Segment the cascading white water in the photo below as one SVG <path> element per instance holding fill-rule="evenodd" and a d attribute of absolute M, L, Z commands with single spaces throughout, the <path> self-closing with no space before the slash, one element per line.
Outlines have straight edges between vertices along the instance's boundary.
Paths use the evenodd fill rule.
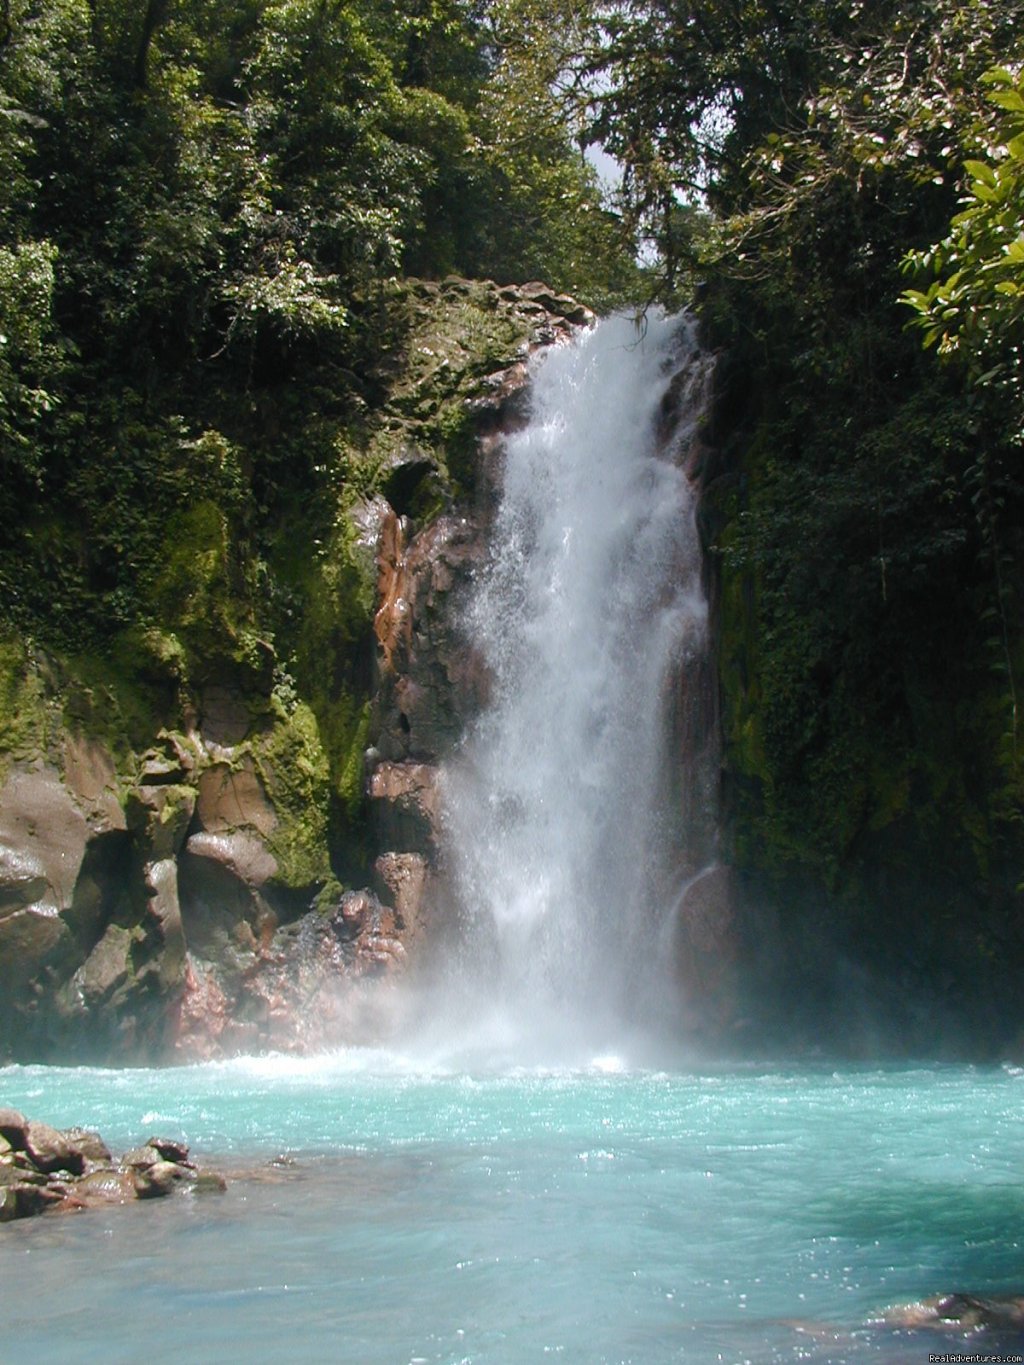
<path fill-rule="evenodd" d="M 680 679 L 705 651 L 706 617 L 692 489 L 682 464 L 698 417 L 696 396 L 666 433 L 667 392 L 682 369 L 701 367 L 689 322 L 657 316 L 641 330 L 626 317 L 606 321 L 571 345 L 544 353 L 532 378 L 532 419 L 506 443 L 501 498 L 491 537 L 491 557 L 468 606 L 465 633 L 483 653 L 492 681 L 490 700 L 445 776 L 447 832 L 453 887 L 468 929 L 469 970 L 510 1045 L 542 1040 L 546 1050 L 604 1044 L 658 992 L 657 946 L 662 923 L 694 861 L 685 851 L 673 739 L 679 712 Z"/>

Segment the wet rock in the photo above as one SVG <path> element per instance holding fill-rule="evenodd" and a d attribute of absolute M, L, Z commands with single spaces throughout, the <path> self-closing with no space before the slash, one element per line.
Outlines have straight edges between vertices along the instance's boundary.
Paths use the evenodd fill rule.
<path fill-rule="evenodd" d="M 189 785 L 160 785 L 151 786 L 139 785 L 129 796 L 126 805 L 129 828 L 147 862 L 153 863 L 172 858 L 178 853 L 183 845 L 196 802 L 196 791 Z"/>
<path fill-rule="evenodd" d="M 176 1140 L 162 1137 L 150 1137 L 147 1141 L 146 1146 L 156 1151 L 162 1160 L 181 1164 L 188 1163 L 189 1150 L 186 1145 Z"/>
<path fill-rule="evenodd" d="M 196 1172 L 192 1185 L 193 1191 L 198 1194 L 224 1193 L 227 1189 L 227 1181 L 223 1176 L 216 1172 L 201 1169 Z"/>
<path fill-rule="evenodd" d="M 161 1197 L 179 1188 L 207 1192 L 223 1191 L 227 1184 L 217 1172 L 197 1169 L 188 1158 L 188 1147 L 174 1138 L 154 1137 L 142 1146 L 125 1153 L 117 1167 L 112 1166 L 109 1148 L 98 1133 L 78 1127 L 62 1133 L 42 1123 L 24 1120 L 24 1150 L 0 1155 L 0 1222 L 31 1216 L 52 1208 L 79 1209 L 114 1202 Z M 13 1120 L 8 1124 L 11 1132 L 20 1132 L 15 1111 L 0 1111 Z"/>
<path fill-rule="evenodd" d="M 17 994 L 41 966 L 69 947 L 71 938 L 60 914 L 69 909 L 90 835 L 89 825 L 55 769 L 43 767 L 31 770 L 12 770 L 0 791 L 0 989 Z"/>
<path fill-rule="evenodd" d="M 213 745 L 230 747 L 241 743 L 248 735 L 252 721 L 249 708 L 242 694 L 229 687 L 213 684 L 204 688 L 201 699 L 200 726 L 204 740 Z"/>
<path fill-rule="evenodd" d="M 84 1155 L 69 1144 L 62 1133 L 46 1124 L 30 1120 L 26 1130 L 24 1151 L 39 1170 L 49 1174 L 60 1170 L 80 1175 L 84 1169 Z"/>
<path fill-rule="evenodd" d="M 385 849 L 416 852 L 428 857 L 436 852 L 440 832 L 439 819 L 438 770 L 433 764 L 382 762 L 375 767 L 369 782 L 369 793 L 377 845 Z"/>
<path fill-rule="evenodd" d="M 131 1172 L 131 1180 L 137 1198 L 146 1199 L 166 1196 L 172 1193 L 177 1186 L 191 1184 L 196 1180 L 195 1171 L 171 1161 L 159 1160 L 150 1166 L 133 1168 Z"/>
<path fill-rule="evenodd" d="M 487 687 L 481 664 L 458 622 L 456 606 L 486 552 L 481 523 L 468 517 L 445 515 L 411 537 L 403 520 L 393 516 L 383 524 L 378 557 L 378 591 L 380 605 L 373 624 L 379 646 L 380 684 L 376 706 L 378 735 L 375 742 L 384 760 L 430 760 L 448 751 L 461 736 L 466 718 L 476 712 Z"/>
<path fill-rule="evenodd" d="M 63 753 L 63 776 L 66 787 L 78 800 L 94 832 L 123 831 L 127 828 L 120 796 L 120 787 L 113 758 L 105 745 L 95 738 L 69 730 L 64 734 Z"/>
<path fill-rule="evenodd" d="M 76 975 L 75 980 L 86 1005 L 96 1005 L 109 999 L 119 987 L 128 982 L 132 973 L 131 952 L 135 937 L 131 930 L 118 924 L 110 924 Z"/>
<path fill-rule="evenodd" d="M 120 1165 L 129 1169 L 142 1169 L 152 1166 L 164 1159 L 156 1148 L 147 1144 L 142 1146 L 128 1150 L 122 1155 Z"/>
<path fill-rule="evenodd" d="M 23 1183 L 0 1188 L 0 1222 L 35 1216 L 62 1202 L 66 1196 L 64 1191 L 41 1185 Z"/>
<path fill-rule="evenodd" d="M 389 455 L 385 463 L 381 486 L 388 503 L 400 517 L 413 513 L 417 500 L 426 482 L 438 474 L 439 467 L 436 459 L 428 452 L 414 445 L 404 444 Z"/>
<path fill-rule="evenodd" d="M 880 1320 L 885 1326 L 911 1329 L 930 1328 L 943 1330 L 954 1324 L 965 1331 L 1024 1329 L 1024 1295 L 1003 1295 L 985 1296 L 966 1293 L 953 1293 L 927 1298 L 919 1302 L 897 1306 L 886 1311 Z"/>
<path fill-rule="evenodd" d="M 213 835 L 248 828 L 264 836 L 273 832 L 278 823 L 277 816 L 251 758 L 247 756 L 238 766 L 232 767 L 225 763 L 215 763 L 204 772 L 198 781 L 198 794 L 195 814 L 200 829 Z"/>
<path fill-rule="evenodd" d="M 71 1150 L 79 1154 L 86 1163 L 94 1163 L 107 1166 L 112 1160 L 111 1151 L 98 1132 L 78 1127 L 74 1127 L 63 1131 L 62 1135 Z"/>
<path fill-rule="evenodd" d="M 173 1024 L 174 1048 L 180 1058 L 192 1060 L 209 1060 L 222 1055 L 224 1051 L 221 1040 L 230 1027 L 235 1002 L 227 996 L 215 972 L 190 958 L 187 964 L 183 989 L 175 1014 Z"/>
<path fill-rule="evenodd" d="M 157 925 L 159 949 L 153 956 L 151 968 L 164 992 L 180 987 L 184 975 L 186 947 L 178 887 L 178 864 L 175 858 L 169 857 L 144 865 L 144 882 L 147 898 L 146 913 Z"/>
<path fill-rule="evenodd" d="M 28 1124 L 28 1120 L 18 1111 L 11 1108 L 0 1108 L 0 1135 L 13 1147 L 20 1150 L 23 1146 Z"/>
<path fill-rule="evenodd" d="M 74 1194 L 87 1206 L 106 1203 L 124 1203 L 137 1197 L 130 1173 L 111 1167 L 102 1167 L 88 1173 L 75 1183 Z"/>
<path fill-rule="evenodd" d="M 191 836 L 186 846 L 187 856 L 218 866 L 250 890 L 260 888 L 277 875 L 278 867 L 275 857 L 263 842 L 252 834 L 240 831 L 216 834 L 199 832 Z M 192 871 L 194 879 L 202 880 L 202 870 L 194 867 Z"/>
<path fill-rule="evenodd" d="M 46 1183 L 46 1177 L 42 1172 L 28 1171 L 12 1162 L 0 1159 L 0 1186 L 8 1186 L 20 1184 L 24 1181 L 28 1183 Z"/>
<path fill-rule="evenodd" d="M 423 934 L 429 919 L 429 898 L 431 871 L 427 859 L 417 853 L 388 852 L 379 856 L 374 863 L 374 877 L 375 889 L 382 903 L 391 906 L 396 912 L 403 929 L 403 945 Z"/>

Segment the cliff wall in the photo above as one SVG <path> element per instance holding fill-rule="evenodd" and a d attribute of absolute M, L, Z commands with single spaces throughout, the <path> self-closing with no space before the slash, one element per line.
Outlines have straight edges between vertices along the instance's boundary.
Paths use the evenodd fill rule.
<path fill-rule="evenodd" d="M 168 519 L 159 558 L 139 569 L 148 586 L 149 614 L 84 652 L 10 628 L 0 643 L 0 1054 L 17 1058 L 182 1059 L 371 1036 L 380 1026 L 387 977 L 406 971 L 423 946 L 424 894 L 435 860 L 434 764 L 455 739 L 481 685 L 472 661 L 452 647 L 451 606 L 479 555 L 489 496 L 480 472 L 495 432 L 514 418 L 530 349 L 559 340 L 591 317 L 584 307 L 539 285 L 506 288 L 452 278 L 442 283 L 409 282 L 381 302 L 381 327 L 394 343 L 380 347 L 374 406 L 334 418 L 329 459 L 308 506 L 280 506 L 254 553 L 252 528 L 235 510 L 255 495 L 245 457 L 217 432 L 204 437 L 206 460 L 230 470 L 235 508 L 209 478 L 183 496 Z"/>

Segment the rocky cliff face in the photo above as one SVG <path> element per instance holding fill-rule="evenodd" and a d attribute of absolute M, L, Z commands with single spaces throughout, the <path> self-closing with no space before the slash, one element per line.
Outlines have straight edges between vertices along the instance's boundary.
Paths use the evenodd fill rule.
<path fill-rule="evenodd" d="M 245 653 L 183 679 L 175 634 L 157 626 L 134 635 L 133 676 L 146 680 L 143 707 L 126 699 L 116 661 L 60 658 L 13 636 L 0 643 L 0 1054 L 24 1058 L 65 1057 L 191 1059 L 262 1048 L 294 1048 L 373 1036 L 389 1006 L 388 983 L 410 968 L 430 936 L 431 888 L 437 865 L 437 765 L 487 688 L 479 663 L 456 642 L 452 614 L 480 556 L 492 500 L 488 471 L 498 435 L 516 416 L 529 353 L 591 320 L 586 308 L 537 284 L 511 288 L 453 279 L 408 286 L 398 302 L 404 313 L 403 344 L 384 379 L 388 397 L 371 419 L 339 491 L 335 535 L 320 557 L 306 616 L 319 624 L 299 645 L 325 659 L 332 648 L 374 655 L 362 696 L 302 695 L 271 639 L 248 640 Z M 336 876 L 339 847 L 360 852 L 367 885 L 345 891 Z M 351 599 L 372 589 L 372 639 L 353 638 Z"/>

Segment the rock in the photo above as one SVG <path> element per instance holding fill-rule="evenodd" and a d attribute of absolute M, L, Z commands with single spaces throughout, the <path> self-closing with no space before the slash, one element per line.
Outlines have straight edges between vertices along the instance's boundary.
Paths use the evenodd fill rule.
<path fill-rule="evenodd" d="M 10 1132 L 24 1128 L 26 1151 L 0 1154 L 0 1221 L 28 1217 L 62 1205 L 65 1209 L 86 1208 L 99 1204 L 160 1197 L 179 1187 L 205 1192 L 223 1191 L 227 1184 L 218 1173 L 208 1170 L 198 1171 L 188 1159 L 188 1148 L 176 1139 L 153 1137 L 143 1146 L 127 1152 L 118 1168 L 112 1167 L 109 1149 L 97 1132 L 77 1127 L 62 1133 L 42 1123 L 25 1119 L 14 1110 L 0 1110 L 0 1116 L 7 1119 Z"/>
<path fill-rule="evenodd" d="M 137 1197 L 130 1173 L 110 1167 L 104 1167 L 89 1172 L 74 1184 L 74 1194 L 87 1205 L 94 1203 L 100 1204 L 109 1202 L 124 1203 Z"/>
<path fill-rule="evenodd" d="M 18 1184 L 25 1180 L 29 1183 L 46 1183 L 46 1176 L 38 1172 L 32 1173 L 4 1160 L 0 1160 L 0 1186 L 8 1186 Z"/>
<path fill-rule="evenodd" d="M 157 1149 L 147 1144 L 130 1150 L 124 1153 L 121 1158 L 120 1166 L 130 1169 L 141 1169 L 149 1167 L 163 1160 L 163 1158 Z"/>
<path fill-rule="evenodd" d="M 194 1171 L 170 1161 L 160 1160 L 150 1166 L 131 1169 L 131 1179 L 137 1198 L 144 1199 L 167 1196 L 179 1185 L 185 1183 L 191 1184 L 196 1178 Z"/>
<path fill-rule="evenodd" d="M 30 1184 L 18 1184 L 0 1188 L 0 1222 L 33 1216 L 44 1212 L 49 1208 L 62 1202 L 65 1196 L 62 1191 L 45 1186 Z"/>
<path fill-rule="evenodd" d="M 486 557 L 482 525 L 469 517 L 444 515 L 410 538 L 403 520 L 393 516 L 383 524 L 378 554 L 378 591 L 380 605 L 373 624 L 379 647 L 380 684 L 376 706 L 378 731 L 375 743 L 385 760 L 430 760 L 450 750 L 461 736 L 466 717 L 475 713 L 486 693 L 487 681 L 479 661 L 457 620 L 457 604 L 461 593 L 468 588 L 473 571 Z"/>
<path fill-rule="evenodd" d="M 53 768 L 43 767 L 28 771 L 13 769 L 0 791 L 0 989 L 15 996 L 22 992 L 38 968 L 70 945 L 70 936 L 60 913 L 70 908 L 90 833 L 86 820 Z"/>
<path fill-rule="evenodd" d="M 438 463 L 430 453 L 413 445 L 403 445 L 392 452 L 386 461 L 382 482 L 382 490 L 389 504 L 400 517 L 412 514 L 417 497 L 426 480 L 438 473 Z"/>
<path fill-rule="evenodd" d="M 384 849 L 416 852 L 429 857 L 436 853 L 440 831 L 439 822 L 438 769 L 433 764 L 382 762 L 374 770 L 369 781 L 369 793 L 377 845 Z"/>
<path fill-rule="evenodd" d="M 1011 1330 L 1018 1331 L 1024 1328 L 1024 1295 L 1003 1295 L 983 1296 L 966 1293 L 953 1293 L 928 1298 L 915 1303 L 901 1305 L 888 1309 L 879 1320 L 886 1326 L 907 1329 L 934 1328 L 938 1330 L 947 1329 L 953 1322 L 965 1331 L 976 1331 L 982 1329 Z"/>
<path fill-rule="evenodd" d="M 61 1132 L 43 1123 L 30 1121 L 26 1131 L 25 1152 L 39 1170 L 48 1173 L 63 1170 L 80 1176 L 84 1169 L 84 1155 L 70 1146 Z"/>
<path fill-rule="evenodd" d="M 153 966 L 163 992 L 180 988 L 184 977 L 186 954 L 186 945 L 178 889 L 178 865 L 175 858 L 167 857 L 146 865 L 144 869 L 144 882 L 148 900 L 146 909 L 149 917 L 157 923 L 160 947 Z"/>
<path fill-rule="evenodd" d="M 0 1134 L 15 1148 L 22 1151 L 28 1124 L 28 1120 L 20 1112 L 10 1108 L 0 1108 Z"/>
<path fill-rule="evenodd" d="M 49 1183 L 49 1178 L 47 1174 L 39 1170 L 26 1158 L 22 1157 L 20 1162 L 0 1162 L 0 1184 L 8 1185 L 21 1183 L 45 1185 Z"/>
<path fill-rule="evenodd" d="M 190 1060 L 209 1060 L 225 1054 L 221 1041 L 230 1024 L 234 1001 L 228 999 L 215 973 L 191 958 L 187 962 L 184 986 L 174 1017 L 172 1029 L 173 1045 L 179 1057 Z"/>
<path fill-rule="evenodd" d="M 201 1169 L 197 1171 L 191 1188 L 197 1194 L 222 1193 L 227 1191 L 227 1181 L 219 1173 Z"/>
<path fill-rule="evenodd" d="M 90 826 L 95 832 L 122 831 L 126 830 L 126 821 L 120 798 L 120 789 L 114 762 L 109 750 L 98 740 L 85 734 L 69 730 L 64 734 L 63 757 L 63 773 L 65 786 L 78 800 L 86 814 Z"/>
<path fill-rule="evenodd" d="M 260 888 L 276 876 L 278 869 L 276 859 L 264 843 L 251 833 L 240 831 L 216 834 L 200 832 L 192 835 L 186 845 L 186 852 L 189 857 L 217 864 L 244 886 L 251 889 Z"/>
<path fill-rule="evenodd" d="M 428 891 L 430 871 L 426 858 L 417 853 L 389 852 L 379 856 L 374 863 L 374 875 L 375 889 L 382 902 L 394 908 L 403 926 L 403 943 L 419 937 L 425 929 L 428 918 Z"/>
<path fill-rule="evenodd" d="M 188 785 L 161 785 L 150 786 L 140 785 L 130 793 L 126 805 L 128 825 L 145 862 L 153 863 L 172 858 L 179 852 L 185 840 L 196 802 L 196 791 Z"/>
<path fill-rule="evenodd" d="M 183 1165 L 188 1163 L 189 1149 L 185 1144 L 173 1139 L 157 1137 L 152 1137 L 147 1140 L 146 1146 L 157 1151 L 163 1160 Z"/>
<path fill-rule="evenodd" d="M 79 1127 L 63 1130 L 62 1136 L 71 1150 L 80 1154 L 84 1161 L 107 1166 L 112 1160 L 112 1154 L 99 1133 Z"/>
<path fill-rule="evenodd" d="M 239 767 L 231 767 L 226 763 L 217 763 L 208 768 L 199 778 L 196 808 L 196 819 L 202 831 L 211 834 L 221 834 L 242 829 L 251 829 L 263 836 L 271 834 L 277 826 L 278 819 L 251 757 L 247 756 Z"/>
<path fill-rule="evenodd" d="M 250 712 L 243 696 L 232 688 L 214 684 L 206 687 L 203 691 L 201 701 L 200 726 L 204 740 L 214 745 L 230 747 L 241 743 L 247 737 L 252 722 Z"/>
<path fill-rule="evenodd" d="M 110 924 L 100 940 L 76 975 L 76 980 L 86 1005 L 95 1005 L 106 1000 L 121 986 L 127 982 L 132 972 L 131 953 L 134 936 L 131 930 L 116 924 Z"/>
<path fill-rule="evenodd" d="M 8 899 L 8 868 L 13 869 L 15 890 L 15 903 L 36 905 L 59 912 L 69 906 L 90 833 L 86 820 L 62 782 L 59 773 L 50 767 L 30 771 L 12 770 L 0 792 L 0 905 Z"/>

